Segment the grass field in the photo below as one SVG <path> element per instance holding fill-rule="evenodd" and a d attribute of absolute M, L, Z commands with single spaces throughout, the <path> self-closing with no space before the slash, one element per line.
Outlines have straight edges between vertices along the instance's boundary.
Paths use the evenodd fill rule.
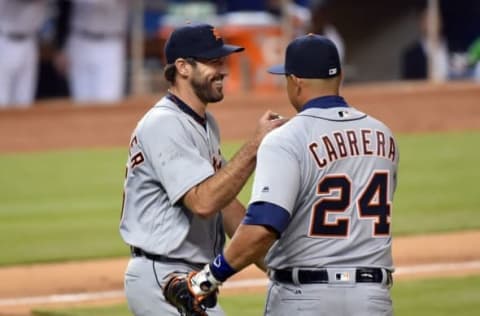
<path fill-rule="evenodd" d="M 397 282 L 392 289 L 392 293 L 394 304 L 394 312 L 396 316 L 477 316 L 480 309 L 480 276 L 475 277 L 436 279 L 406 282 Z M 265 295 L 251 295 L 245 296 L 238 295 L 232 296 L 221 297 L 220 301 L 227 315 L 232 316 L 255 316 L 262 315 Z M 49 311 L 36 311 L 33 315 L 40 316 L 88 316 L 92 315 L 101 316 L 130 316 L 126 304 L 103 308 L 95 308 Z"/>
<path fill-rule="evenodd" d="M 126 149 L 116 149 L 51 152 L 45 153 L 0 155 L 0 247 L 2 251 L 0 265 L 106 257 L 124 256 L 128 254 L 127 248 L 122 242 L 118 232 Z M 480 228 L 480 198 L 477 185 L 480 174 L 477 164 L 480 159 L 480 131 L 448 134 L 404 135 L 399 136 L 401 156 L 399 182 L 393 213 L 393 234 L 412 234 Z M 225 156 L 230 156 L 239 146 L 238 142 L 224 146 Z M 250 186 L 246 186 L 239 197 L 244 203 L 248 202 Z"/>

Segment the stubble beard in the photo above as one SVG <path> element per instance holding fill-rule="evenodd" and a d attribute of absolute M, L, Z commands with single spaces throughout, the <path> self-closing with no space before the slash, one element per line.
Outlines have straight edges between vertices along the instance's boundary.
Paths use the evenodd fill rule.
<path fill-rule="evenodd" d="M 207 103 L 213 103 L 218 102 L 222 100 L 224 96 L 223 91 L 223 87 L 215 87 L 215 80 L 219 79 L 223 79 L 222 74 L 210 79 L 206 78 L 199 78 L 198 76 L 194 76 L 190 82 L 195 94 L 202 102 Z"/>

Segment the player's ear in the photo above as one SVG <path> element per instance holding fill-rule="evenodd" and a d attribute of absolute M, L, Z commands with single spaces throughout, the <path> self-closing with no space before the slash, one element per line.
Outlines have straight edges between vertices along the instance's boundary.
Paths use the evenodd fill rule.
<path fill-rule="evenodd" d="M 303 80 L 300 78 L 299 78 L 294 75 L 290 75 L 293 83 L 294 84 L 295 92 L 297 96 L 300 95 L 301 92 L 303 87 Z"/>
<path fill-rule="evenodd" d="M 175 64 L 176 70 L 179 75 L 184 78 L 188 77 L 191 68 L 189 63 L 185 59 L 181 58 L 178 58 L 175 62 Z"/>

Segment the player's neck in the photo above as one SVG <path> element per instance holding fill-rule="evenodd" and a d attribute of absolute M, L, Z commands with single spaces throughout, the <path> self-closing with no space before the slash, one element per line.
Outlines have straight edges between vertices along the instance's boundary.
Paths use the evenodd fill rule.
<path fill-rule="evenodd" d="M 179 98 L 184 102 L 201 117 L 205 117 L 206 108 L 207 104 L 203 103 L 194 92 L 192 89 L 188 89 L 184 87 L 174 87 L 172 86 L 169 90 L 169 92 L 173 94 Z"/>
<path fill-rule="evenodd" d="M 299 97 L 300 104 L 304 105 L 305 104 L 309 101 L 313 99 L 326 96 L 339 95 L 339 90 L 327 89 L 325 90 L 314 90 L 306 91 L 300 96 Z"/>
<path fill-rule="evenodd" d="M 339 95 L 340 90 L 338 81 L 331 79 L 330 80 L 316 79 L 311 80 L 305 79 L 300 79 L 299 84 L 297 88 L 297 97 L 300 104 L 304 104 L 309 101 L 315 98 L 326 96 Z"/>

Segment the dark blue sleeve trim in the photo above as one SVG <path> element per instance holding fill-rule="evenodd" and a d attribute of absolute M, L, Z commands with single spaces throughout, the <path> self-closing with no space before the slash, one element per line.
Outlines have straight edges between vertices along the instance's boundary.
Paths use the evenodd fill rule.
<path fill-rule="evenodd" d="M 286 229 L 290 221 L 290 215 L 288 211 L 281 207 L 277 205 L 271 203 L 265 202 L 255 202 L 249 206 L 245 217 L 242 224 L 251 225 L 258 225 L 267 226 L 275 230 L 278 234 L 280 236 L 282 232 Z"/>

